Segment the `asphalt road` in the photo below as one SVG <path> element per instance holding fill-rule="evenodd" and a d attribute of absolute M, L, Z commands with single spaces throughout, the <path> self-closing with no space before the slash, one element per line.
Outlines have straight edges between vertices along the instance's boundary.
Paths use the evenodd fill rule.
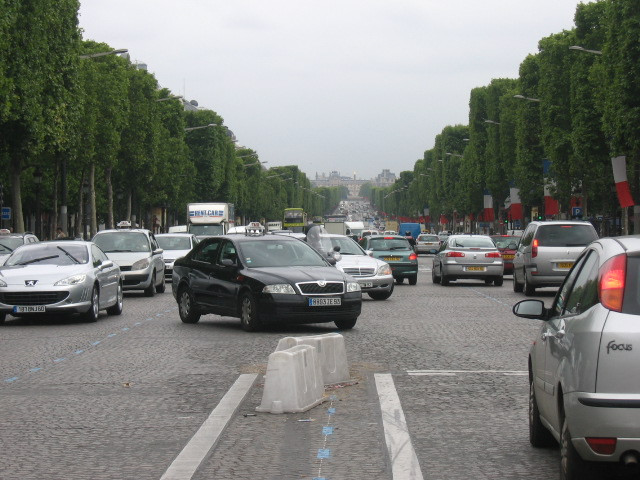
<path fill-rule="evenodd" d="M 528 442 L 527 411 L 527 352 L 540 323 L 513 317 L 510 307 L 524 295 L 513 293 L 509 276 L 501 288 L 471 281 L 445 287 L 431 284 L 430 257 L 422 255 L 418 285 L 399 284 L 388 301 L 364 300 L 363 312 L 355 328 L 344 334 L 352 383 L 327 390 L 327 402 L 303 413 L 278 415 L 254 412 L 262 397 L 267 360 L 282 337 L 336 332 L 334 323 L 299 326 L 279 326 L 254 334 L 240 330 L 239 320 L 208 315 L 195 325 L 181 324 L 171 290 L 149 299 L 137 293 L 126 293 L 123 315 L 111 318 L 102 312 L 97 324 L 85 324 L 75 319 L 24 320 L 10 317 L 0 328 L 0 476 L 1 480 L 58 479 L 158 479 L 162 478 L 225 479 L 460 479 L 557 479 L 559 456 L 558 449 L 533 449 Z M 236 401 L 217 436 L 206 429 L 201 437 L 212 446 L 202 452 L 203 461 L 194 473 L 173 473 L 169 468 L 198 431 L 226 405 L 238 379 L 254 379 Z M 554 290 L 543 290 L 539 296 L 550 304 Z M 394 427 L 400 436 L 384 437 Z M 390 396 L 382 395 L 384 384 Z"/>

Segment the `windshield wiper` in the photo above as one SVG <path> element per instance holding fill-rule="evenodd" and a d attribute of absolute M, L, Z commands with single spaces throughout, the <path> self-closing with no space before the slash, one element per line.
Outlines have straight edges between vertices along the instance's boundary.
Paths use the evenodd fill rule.
<path fill-rule="evenodd" d="M 62 251 L 77 264 L 80 264 L 81 262 L 71 254 L 63 248 L 59 246 L 57 246 L 58 249 Z"/>
<path fill-rule="evenodd" d="M 121 249 L 117 250 L 109 250 L 105 252 L 114 253 L 130 252 L 134 252 L 131 250 L 124 249 Z"/>
<path fill-rule="evenodd" d="M 14 265 L 25 265 L 41 261 L 50 259 L 57 258 L 60 256 L 58 255 L 49 255 L 51 256 L 47 256 L 34 259 L 23 262 L 17 263 Z"/>
<path fill-rule="evenodd" d="M 0 246 L 12 252 L 13 250 L 13 249 L 6 245 L 2 243 L 0 243 Z"/>
<path fill-rule="evenodd" d="M 395 247 L 391 247 L 390 250 L 407 250 L 409 249 L 405 246 L 399 246 Z"/>

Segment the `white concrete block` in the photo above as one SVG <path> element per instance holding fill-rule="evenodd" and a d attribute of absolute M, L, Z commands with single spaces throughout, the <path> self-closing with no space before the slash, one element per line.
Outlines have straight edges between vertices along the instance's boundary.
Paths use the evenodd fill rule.
<path fill-rule="evenodd" d="M 308 345 L 298 345 L 288 349 L 274 352 L 269 356 L 262 400 L 260 406 L 255 409 L 259 412 L 276 413 L 296 413 L 303 412 L 323 402 L 324 386 L 322 374 L 315 347 Z"/>
<path fill-rule="evenodd" d="M 325 385 L 346 382 L 350 380 L 349 368 L 346 356 L 346 349 L 343 335 L 336 333 L 330 333 L 328 334 L 311 336 L 295 337 L 285 337 L 279 341 L 276 351 L 281 351 L 297 345 L 310 345 L 315 347 L 322 370 Z"/>

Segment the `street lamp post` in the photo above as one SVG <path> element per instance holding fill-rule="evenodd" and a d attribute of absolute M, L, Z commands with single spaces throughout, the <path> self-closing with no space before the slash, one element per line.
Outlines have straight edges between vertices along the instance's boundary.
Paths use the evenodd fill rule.
<path fill-rule="evenodd" d="M 484 119 L 484 123 L 498 125 L 500 125 L 500 122 L 498 122 L 488 119 Z"/>
<path fill-rule="evenodd" d="M 570 46 L 569 49 L 572 50 L 581 51 L 598 55 L 602 55 L 602 51 L 598 50 L 587 49 L 581 46 L 577 46 L 573 45 L 575 46 Z"/>
<path fill-rule="evenodd" d="M 127 53 L 129 49 L 117 49 L 112 51 L 104 52 L 100 52 L 80 55 L 79 58 L 83 59 L 94 58 L 108 55 L 119 54 Z"/>
<path fill-rule="evenodd" d="M 89 236 L 88 232 L 89 214 L 90 204 L 89 199 L 90 187 L 89 183 L 86 179 L 82 185 L 83 198 L 84 202 L 83 223 L 83 228 L 84 232 L 83 236 L 84 240 L 88 240 L 88 236 Z"/>
<path fill-rule="evenodd" d="M 195 130 L 213 127 L 219 126 L 217 124 L 213 124 L 213 123 L 211 124 L 193 127 L 184 128 L 184 131 L 187 132 Z"/>
<path fill-rule="evenodd" d="M 34 182 L 36 186 L 36 214 L 35 229 L 35 233 L 38 239 L 42 239 L 41 219 L 40 202 L 40 187 L 43 177 L 43 175 L 39 168 L 37 168 L 33 175 Z"/>

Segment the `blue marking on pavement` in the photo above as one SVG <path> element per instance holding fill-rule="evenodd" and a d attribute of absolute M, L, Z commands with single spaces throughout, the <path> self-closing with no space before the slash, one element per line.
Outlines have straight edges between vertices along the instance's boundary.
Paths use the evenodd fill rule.
<path fill-rule="evenodd" d="M 167 313 L 171 312 L 171 309 L 167 309 L 166 311 L 165 309 L 165 313 Z"/>
<path fill-rule="evenodd" d="M 113 337 L 117 335 L 116 333 L 112 333 L 107 336 L 109 337 Z"/>
<path fill-rule="evenodd" d="M 129 329 L 129 327 L 126 327 L 122 328 L 122 331 L 128 331 Z"/>
<path fill-rule="evenodd" d="M 152 318 L 147 318 L 146 321 L 150 321 L 154 319 Z"/>
<path fill-rule="evenodd" d="M 163 316 L 163 313 L 157 313 L 156 316 L 158 317 Z"/>
<path fill-rule="evenodd" d="M 33 373 L 37 372 L 43 369 L 40 367 L 35 367 L 29 370 L 29 371 Z"/>
<path fill-rule="evenodd" d="M 324 436 L 328 435 L 332 435 L 333 433 L 333 427 L 329 426 L 325 426 L 322 431 Z"/>
<path fill-rule="evenodd" d="M 17 377 L 14 377 L 8 378 L 4 380 L 5 382 L 10 383 L 15 381 L 19 379 L 19 377 L 15 376 Z"/>
<path fill-rule="evenodd" d="M 330 414 L 334 414 L 336 410 L 334 407 L 332 407 L 328 409 L 328 413 Z"/>
<path fill-rule="evenodd" d="M 64 361 L 66 359 L 64 358 L 58 358 L 56 359 L 55 359 L 52 361 L 56 363 Z"/>
<path fill-rule="evenodd" d="M 324 477 L 313 477 L 312 480 L 328 480 Z"/>
<path fill-rule="evenodd" d="M 318 449 L 317 459 L 326 459 L 330 457 L 331 453 L 330 449 Z"/>
<path fill-rule="evenodd" d="M 141 325 L 141 322 L 138 322 L 134 323 L 134 327 L 135 326 Z"/>
<path fill-rule="evenodd" d="M 482 296 L 506 307 L 511 308 L 512 306 L 501 301 L 491 296 L 485 294 L 473 288 L 470 288 L 472 291 Z"/>
<path fill-rule="evenodd" d="M 81 349 L 79 350 L 77 350 L 73 353 L 77 355 L 84 353 L 83 352 L 85 351 Z"/>
<path fill-rule="evenodd" d="M 92 342 L 91 345 L 95 346 L 101 343 L 101 341 L 95 341 L 97 342 Z"/>

